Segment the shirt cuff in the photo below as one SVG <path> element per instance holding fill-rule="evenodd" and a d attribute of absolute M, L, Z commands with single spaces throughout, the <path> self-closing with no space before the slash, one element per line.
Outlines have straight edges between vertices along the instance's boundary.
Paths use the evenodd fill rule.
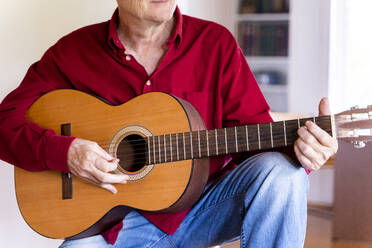
<path fill-rule="evenodd" d="M 54 170 L 62 171 L 63 172 L 70 173 L 69 169 L 68 168 L 68 151 L 71 144 L 75 137 L 68 136 L 64 136 L 54 135 L 53 136 L 49 136 L 48 139 L 46 146 L 45 152 L 46 164 L 47 168 Z"/>

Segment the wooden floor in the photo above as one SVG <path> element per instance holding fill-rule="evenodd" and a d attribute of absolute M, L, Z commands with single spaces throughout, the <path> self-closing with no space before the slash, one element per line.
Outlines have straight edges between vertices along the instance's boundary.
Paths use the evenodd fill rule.
<path fill-rule="evenodd" d="M 351 242 L 344 241 L 332 242 L 332 216 L 326 214 L 309 212 L 308 218 L 308 222 L 306 239 L 304 248 L 372 248 L 372 244 L 361 243 Z M 231 244 L 220 247 L 222 248 L 236 248 L 240 247 L 238 242 L 236 242 Z"/>

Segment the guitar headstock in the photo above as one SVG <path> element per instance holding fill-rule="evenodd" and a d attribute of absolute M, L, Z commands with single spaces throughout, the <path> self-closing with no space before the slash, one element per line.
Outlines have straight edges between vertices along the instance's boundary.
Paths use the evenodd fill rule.
<path fill-rule="evenodd" d="M 367 142 L 372 142 L 372 105 L 367 106 L 369 107 L 364 108 L 360 108 L 357 106 L 353 107 L 349 110 L 342 112 L 338 114 L 334 115 L 336 134 L 338 139 L 354 144 L 355 148 L 364 148 Z"/>

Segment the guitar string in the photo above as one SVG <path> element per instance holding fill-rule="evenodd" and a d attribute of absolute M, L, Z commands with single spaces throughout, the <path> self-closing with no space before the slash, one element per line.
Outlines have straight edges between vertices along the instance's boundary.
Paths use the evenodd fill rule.
<path fill-rule="evenodd" d="M 134 155 L 134 157 L 143 156 L 139 158 L 136 158 L 133 160 L 130 161 L 143 160 L 147 160 L 143 155 L 147 155 L 148 153 L 146 146 L 144 145 L 145 146 L 141 146 L 146 149 L 143 149 L 144 152 L 125 153 L 121 152 L 122 153 L 117 153 L 117 155 L 122 156 L 130 155 Z M 186 155 L 190 154 L 191 156 L 191 149 L 187 148 L 186 149 Z M 267 148 L 271 148 L 271 141 L 269 140 L 265 140 L 265 142 L 270 143 L 270 147 L 267 147 Z M 258 143 L 258 140 L 251 142 L 252 146 L 256 143 Z M 160 155 L 164 155 L 165 153 L 165 149 L 161 148 L 163 150 Z M 284 146 L 284 143 L 277 146 L 275 144 L 275 147 L 279 147 Z M 235 145 L 235 141 L 233 142 L 228 142 L 228 144 Z M 222 154 L 226 154 L 225 148 L 222 151 L 221 149 Z M 208 146 L 206 146 L 201 146 L 201 148 L 204 148 Z M 160 158 L 164 158 L 166 156 L 160 156 Z M 158 158 L 159 161 L 159 156 L 156 156 L 155 159 Z M 124 162 L 130 160 L 121 160 Z M 262 141 L 261 144 L 264 144 Z M 240 139 L 240 141 L 242 140 L 244 139 Z M 230 153 L 234 153 L 236 152 L 232 152 Z M 230 152 L 227 153 L 228 155 Z M 297 137 L 292 137 L 295 138 Z M 265 148 L 266 150 L 266 146 Z M 259 150 L 258 148 L 257 150 Z M 152 153 L 151 151 L 150 153 Z M 168 149 L 168 146 L 167 147 Z"/>
<path fill-rule="evenodd" d="M 146 142 L 147 139 L 150 138 L 156 137 L 158 140 L 157 136 L 158 137 L 163 141 L 164 139 L 164 135 L 159 135 L 155 136 L 148 136 L 140 139 L 132 140 L 128 140 L 131 142 Z M 286 130 L 295 129 L 292 131 L 296 131 L 298 129 L 297 126 L 297 122 L 295 126 L 294 124 L 293 127 L 292 127 L 287 124 L 286 125 Z M 116 144 L 110 143 L 104 143 L 96 142 L 98 143 L 102 146 L 115 145 L 119 144 L 124 140 L 122 140 L 118 143 L 114 143 Z M 280 130 L 280 133 L 276 135 L 283 135 L 284 138 L 284 131 L 282 134 L 282 128 L 276 128 L 278 129 L 273 129 L 273 132 Z M 190 132 L 182 132 L 177 134 L 183 134 L 190 135 L 190 133 L 196 134 L 193 132 L 197 132 L 198 131 L 194 131 Z M 239 136 L 243 135 L 244 136 L 245 135 L 245 131 L 241 131 L 237 134 L 241 134 Z M 169 138 L 169 135 L 176 135 L 176 133 L 172 134 L 165 134 L 166 138 L 168 137 Z M 212 129 L 214 130 L 208 130 L 208 134 L 210 132 L 215 132 L 213 131 L 217 129 Z M 331 133 L 331 127 L 329 126 L 330 127 L 326 127 L 326 129 L 329 129 Z M 252 129 L 257 129 L 254 127 L 252 127 Z M 199 130 L 202 131 L 207 131 L 205 130 Z M 169 139 L 166 139 L 166 141 L 169 140 Z M 328 122 L 327 120 L 327 124 L 329 124 Z M 245 127 L 243 126 L 242 126 L 240 127 Z M 322 124 L 321 122 L 320 125 Z"/>
<path fill-rule="evenodd" d="M 125 153 L 117 153 L 117 155 L 122 156 L 124 155 L 125 156 L 130 154 L 135 156 L 134 157 L 142 156 L 143 157 L 136 158 L 132 160 L 124 159 L 126 160 L 121 160 L 121 162 L 125 162 L 130 161 L 134 162 L 139 161 L 146 161 L 147 163 L 147 158 L 145 157 L 148 153 L 147 149 L 145 145 L 141 146 L 145 148 L 146 149 L 142 149 L 146 152 Z M 293 143 L 298 136 L 292 135 L 292 137 L 288 137 L 289 139 L 293 139 Z M 186 155 L 190 154 L 191 156 L 191 149 L 187 148 L 186 149 Z M 160 156 L 160 158 L 164 158 L 165 156 L 165 149 L 164 148 L 161 154 L 162 155 L 164 155 L 164 156 Z M 275 147 L 281 147 L 285 145 L 283 144 L 279 144 L 281 145 L 275 145 Z M 270 147 L 267 148 L 271 148 L 271 142 L 268 142 L 271 140 L 266 140 L 264 141 L 270 143 Z M 252 144 L 253 146 L 255 142 L 256 144 L 258 140 L 254 140 L 256 141 L 252 141 Z M 235 144 L 235 141 L 231 142 L 227 142 L 230 144 Z M 201 148 L 204 148 L 208 146 L 206 146 L 201 146 Z M 244 139 L 239 139 L 237 140 L 241 141 Z M 223 154 L 227 154 L 225 150 Z M 167 148 L 169 147 L 171 146 L 167 146 Z M 159 157 L 157 157 L 158 159 L 159 161 Z M 230 152 L 227 153 L 228 155 Z M 155 159 L 156 161 L 156 156 Z"/>
<path fill-rule="evenodd" d="M 134 155 L 135 159 L 131 160 L 123 160 L 120 162 L 126 162 L 130 161 L 134 164 L 138 164 L 139 162 L 143 165 L 143 162 L 147 163 L 147 159 L 146 155 L 149 153 L 147 147 L 148 149 L 148 145 L 147 143 L 148 137 L 144 138 L 135 140 L 130 140 L 129 142 L 131 147 L 133 148 L 138 147 L 136 148 L 141 147 L 144 152 L 127 153 L 119 152 L 118 151 L 117 156 L 119 156 Z M 227 142 L 228 145 L 232 144 L 236 144 L 236 142 L 241 142 L 242 140 L 246 143 L 246 136 L 240 132 L 239 138 L 233 141 L 231 141 Z M 164 150 L 164 146 L 160 147 L 163 149 L 159 160 L 159 156 L 157 161 L 161 161 L 161 159 L 165 157 L 166 150 L 172 146 L 170 145 L 166 145 Z M 285 136 L 284 133 L 280 132 L 279 134 L 273 134 L 273 138 L 278 139 L 278 138 L 282 138 Z M 192 147 L 191 146 L 190 142 L 185 149 L 185 153 L 191 155 L 191 149 L 188 148 L 188 146 Z M 298 137 L 297 133 L 293 134 L 289 135 L 291 136 L 285 135 L 289 139 Z M 152 137 L 157 137 L 162 138 L 163 142 L 164 141 L 164 135 L 159 135 L 161 136 L 150 136 L 150 140 L 151 138 Z M 199 146 L 202 150 L 203 149 L 210 146 L 205 145 Z M 286 130 L 291 129 L 291 127 L 288 127 L 288 121 L 285 122 L 287 122 L 287 126 Z M 252 146 L 255 141 L 257 143 L 258 140 L 254 140 L 250 142 L 252 143 Z M 166 136 L 170 136 L 172 134 L 166 134 L 165 138 L 167 141 Z M 269 140 L 267 140 L 263 139 L 263 142 L 269 142 Z M 247 125 L 253 128 L 254 128 L 255 125 Z M 329 120 L 327 119 L 328 120 L 323 120 L 321 121 L 326 121 L 328 125 Z M 163 161 L 166 162 L 173 162 L 174 160 L 170 161 Z M 318 120 L 318 125 L 322 124 Z M 185 132 L 185 134 L 189 133 L 191 136 L 190 132 Z M 156 156 L 154 162 L 155 164 L 156 162 Z M 297 130 L 297 127 L 292 129 Z M 282 122 L 275 122 L 278 123 L 284 123 Z M 282 128 L 278 128 L 279 131 Z M 212 130 L 208 130 L 209 133 Z M 121 141 L 117 144 L 119 144 L 123 141 Z M 133 144 L 133 143 L 137 143 L 138 144 Z M 226 153 L 226 150 L 223 152 Z M 302 119 L 305 120 L 307 119 Z M 246 126 L 241 126 L 244 127 Z M 140 156 L 142 157 L 137 157 Z"/>
<path fill-rule="evenodd" d="M 146 137 L 146 139 L 133 141 L 132 139 L 128 142 L 131 147 L 135 147 L 148 146 L 147 139 Z M 297 133 L 293 132 L 293 133 L 288 135 L 284 135 L 284 133 L 274 134 L 272 135 L 274 139 L 283 138 L 285 137 L 283 136 L 289 137 L 298 136 Z M 236 141 L 234 140 L 242 141 L 246 142 L 246 136 L 247 135 L 239 133 L 241 134 L 238 134 L 238 139 L 231 140 L 227 143 L 232 143 Z M 271 136 L 264 136 L 263 138 L 261 133 L 260 137 L 262 141 L 270 141 L 271 143 Z M 167 148 L 171 146 L 168 138 L 166 141 L 167 145 L 165 147 L 167 147 Z M 150 138 L 150 145 L 153 146 L 152 143 L 152 139 L 151 137 L 161 137 L 159 136 L 151 136 Z M 249 138 L 250 141 L 252 138 L 258 138 L 257 134 L 256 137 L 252 135 Z M 121 142 L 115 143 L 115 145 L 123 143 L 123 139 Z M 164 139 L 160 139 L 160 143 L 164 142 Z M 225 142 L 217 142 L 220 144 L 225 144 Z M 190 141 L 189 143 L 184 143 L 191 146 Z M 193 142 L 197 142 L 197 140 L 193 139 Z M 174 141 L 172 141 L 172 144 L 177 143 Z M 257 141 L 259 140 L 257 139 L 257 140 L 253 140 L 252 142 Z M 206 145 L 202 145 L 202 146 L 207 147 Z M 162 144 L 161 145 L 161 147 L 164 147 Z M 157 145 L 154 146 L 158 147 Z M 212 138 L 209 139 L 212 140 Z M 214 145 L 216 145 L 215 142 Z M 135 143 L 137 144 L 132 144 Z M 198 146 L 200 145 L 195 145 Z"/>
<path fill-rule="evenodd" d="M 143 139 L 134 140 L 130 140 L 126 143 L 129 143 L 130 147 L 135 148 L 137 147 L 148 146 L 147 139 L 148 141 L 147 137 Z M 297 128 L 292 128 L 293 132 L 286 135 L 283 134 L 285 133 L 273 133 L 273 139 L 278 140 L 276 139 L 281 139 L 285 137 L 290 138 L 296 137 L 298 136 L 296 132 Z M 237 141 L 244 143 L 246 143 L 246 135 L 242 133 L 238 133 L 238 137 Z M 254 136 L 252 134 L 249 138 L 249 142 L 254 142 L 258 141 L 258 135 Z M 261 140 L 264 141 L 270 141 L 271 143 L 271 136 L 269 137 L 268 135 L 263 137 L 260 135 Z M 162 135 L 160 136 L 150 136 L 150 141 L 154 138 L 151 137 L 161 137 L 160 142 L 163 143 L 164 141 L 164 136 Z M 166 148 L 170 148 L 171 147 L 169 142 L 169 139 L 166 139 L 166 144 L 167 142 Z M 119 145 L 124 142 L 123 141 L 123 140 L 115 144 L 111 143 L 108 145 Z M 229 140 L 228 144 L 235 142 L 235 137 L 233 141 Z M 207 147 L 209 146 L 203 144 L 199 147 Z M 291 128 L 287 126 L 286 130 L 290 130 Z M 220 144 L 225 144 L 225 142 L 217 142 Z M 184 143 L 189 146 L 192 144 L 188 143 Z M 252 140 L 252 138 L 256 138 L 257 140 Z M 105 146 L 105 144 L 100 144 L 101 146 Z M 197 141 L 193 139 L 193 143 Z M 172 144 L 176 143 L 177 142 L 173 141 Z M 159 147 L 156 144 L 155 147 Z M 153 146 L 150 142 L 151 147 Z M 196 145 L 197 147 L 200 145 Z M 164 146 L 160 146 L 163 147 L 164 149 Z M 216 145 L 215 142 L 214 145 Z"/>
<path fill-rule="evenodd" d="M 135 156 L 146 155 L 148 154 L 148 150 L 146 146 L 148 145 L 146 140 L 149 138 L 147 137 L 144 138 L 135 140 L 130 140 L 129 143 L 142 143 L 140 144 L 130 144 L 130 147 L 134 148 L 139 147 L 145 148 L 143 152 L 134 152 Z M 228 145 L 237 143 L 235 142 L 238 141 L 239 143 L 243 140 L 245 144 L 246 142 L 246 136 L 240 132 L 239 139 L 233 141 L 227 142 Z M 284 133 L 280 133 L 278 134 L 274 134 L 272 137 L 276 139 L 284 137 Z M 117 156 L 122 156 L 133 155 L 133 153 L 129 153 L 117 152 Z M 165 146 L 164 150 L 164 146 L 160 147 L 163 149 L 162 155 L 164 155 L 166 151 L 164 151 L 172 146 L 170 146 L 169 144 L 169 146 Z M 146 161 L 147 159 L 142 156 L 142 157 L 134 159 L 137 160 Z M 209 146 L 205 145 L 202 145 L 197 147 L 204 149 Z M 191 153 L 190 149 L 186 147 L 185 153 Z M 164 135 L 159 135 L 161 136 L 150 136 L 150 140 L 151 138 L 152 137 L 159 137 L 163 136 L 163 141 L 164 139 Z M 290 129 L 290 127 L 288 127 L 288 122 L 290 121 L 286 121 L 287 128 L 285 129 Z M 257 142 L 259 140 L 255 140 L 251 141 L 253 146 L 253 142 Z M 255 125 L 247 125 L 249 126 L 253 128 L 254 128 Z M 287 138 L 291 139 L 292 137 L 287 135 Z M 297 134 L 293 134 L 292 136 L 297 137 Z M 328 124 L 329 119 L 325 120 Z M 121 143 L 122 141 L 118 142 L 120 143 L 114 144 L 116 145 Z M 101 146 L 105 146 L 105 144 L 100 144 Z M 274 122 L 277 123 L 283 123 L 283 121 L 281 122 Z M 185 132 L 185 134 L 189 133 L 190 135 L 190 132 Z M 190 142 L 187 146 L 191 146 Z M 160 158 L 166 157 L 164 156 L 160 156 Z M 212 130 L 208 130 L 209 133 Z M 169 134 L 165 135 L 169 137 Z M 305 120 L 307 119 L 303 119 L 301 120 Z M 242 126 L 240 127 L 244 127 L 246 126 Z M 204 131 L 206 130 L 202 130 L 200 131 Z M 265 141 L 265 139 L 262 140 Z M 251 136 L 250 139 L 252 138 Z M 269 141 L 268 139 L 267 142 Z"/>
<path fill-rule="evenodd" d="M 134 141 L 132 140 L 128 142 L 131 148 L 144 147 L 148 146 L 146 139 L 142 139 L 144 140 L 138 140 Z M 239 133 L 237 141 L 242 144 L 246 142 L 246 136 L 247 135 Z M 275 139 L 275 142 L 280 142 L 276 140 L 278 139 L 283 139 L 285 135 L 283 134 L 285 133 L 280 133 L 278 134 L 273 134 L 273 139 Z M 271 142 L 271 137 L 267 136 L 264 137 L 263 138 L 261 134 L 261 143 L 266 142 Z M 249 138 L 250 143 L 251 142 L 258 142 L 258 138 L 257 134 L 256 136 L 251 135 Z M 288 138 L 298 137 L 297 133 L 294 132 L 289 135 L 286 135 L 287 139 Z M 230 140 L 227 144 L 235 144 L 235 137 L 234 140 Z M 167 149 L 171 147 L 170 142 L 165 142 L 168 144 L 165 146 Z M 200 146 L 202 148 L 208 147 L 205 143 L 204 144 Z M 225 144 L 225 142 L 218 142 L 219 145 Z M 190 146 L 192 145 L 189 143 L 185 143 L 185 145 Z M 124 141 L 119 141 L 121 142 L 114 144 L 116 145 L 120 144 Z M 164 139 L 161 139 L 160 142 L 163 143 Z M 152 142 L 150 142 L 150 146 L 153 147 Z M 162 144 L 161 146 L 162 150 L 164 147 Z M 150 136 L 150 140 L 152 140 L 151 137 L 155 136 Z M 157 144 L 156 146 L 155 144 L 156 149 L 158 148 Z M 172 144 L 176 143 L 177 142 L 172 142 Z M 179 145 L 179 147 L 182 146 L 183 148 L 183 145 Z M 194 143 L 197 140 L 193 140 Z M 213 145 L 217 145 L 214 142 Z M 194 146 L 199 147 L 199 145 Z M 159 137 L 160 136 L 156 136 L 155 137 Z M 172 147 L 176 147 L 174 146 L 172 145 Z M 132 144 L 135 143 L 137 144 Z"/>
<path fill-rule="evenodd" d="M 141 149 L 145 152 L 124 153 L 122 152 L 117 153 L 118 156 L 134 155 L 135 159 L 131 160 L 122 160 L 122 162 L 133 161 L 131 162 L 137 163 L 139 160 L 142 164 L 143 161 L 147 162 L 147 158 L 146 155 L 148 154 L 148 150 L 146 145 L 144 144 L 140 146 L 145 149 Z M 161 147 L 162 151 L 160 158 L 160 160 L 165 157 L 166 148 L 167 149 L 171 147 L 167 145 L 165 150 L 164 147 Z M 290 140 L 293 139 L 293 141 L 299 136 L 296 134 L 290 135 L 292 136 L 286 137 Z M 267 139 L 267 140 L 263 139 L 263 142 L 260 143 L 263 144 L 266 142 L 270 143 L 270 147 L 266 147 L 271 149 L 271 140 Z M 191 156 L 191 149 L 187 148 L 189 147 L 187 146 L 185 152 L 186 150 L 186 155 L 190 154 Z M 280 137 L 280 138 L 285 136 L 281 134 L 277 135 L 273 135 L 276 137 L 274 138 Z M 259 141 L 257 140 L 255 140 L 250 142 L 253 145 Z M 237 139 L 238 141 L 242 141 L 243 140 L 245 144 L 245 136 L 242 140 L 242 138 Z M 229 146 L 231 144 L 236 144 L 235 140 L 231 142 L 228 142 Z M 281 145 L 275 145 L 275 147 L 281 147 L 285 145 L 283 144 L 279 144 Z M 159 156 L 155 157 L 155 161 L 153 162 L 156 162 L 156 158 L 159 162 Z M 204 145 L 200 147 L 203 148 L 203 149 L 208 146 Z M 226 150 L 222 153 L 224 154 L 228 154 L 231 152 L 226 153 Z M 173 160 L 171 161 L 165 161 L 168 162 L 176 161 L 178 160 Z M 143 156 L 138 158 L 138 156 L 142 156 L 141 155 Z"/>
<path fill-rule="evenodd" d="M 316 121 L 318 125 L 327 125 L 327 126 L 330 130 L 331 132 L 331 128 L 332 127 L 328 127 L 331 116 L 327 115 L 329 116 L 314 117 L 318 119 Z M 291 121 L 295 121 L 296 123 L 292 123 L 296 128 L 297 129 L 297 119 L 293 120 L 289 120 L 285 121 L 286 122 L 286 128 L 287 130 L 291 128 Z M 283 123 L 284 121 L 280 121 L 276 122 L 271 122 L 274 123 L 278 126 L 273 129 L 274 133 L 277 130 L 282 130 L 282 127 L 279 127 L 279 124 Z M 257 124 L 250 124 L 242 126 L 238 126 L 241 128 L 245 128 L 247 126 L 250 128 L 255 129 Z M 133 140 L 129 140 L 132 142 L 142 142 L 148 138 L 149 137 L 144 137 L 144 138 Z M 102 146 L 105 146 L 112 145 L 112 143 L 100 143 L 99 141 L 95 141 Z M 187 132 L 181 132 L 178 134 L 184 134 L 182 133 L 188 134 L 197 132 L 197 130 L 193 130 L 195 131 Z M 300 119 L 300 121 L 302 121 L 313 120 L 314 116 L 313 118 L 308 118 Z M 217 129 L 214 129 L 210 130 L 198 130 L 200 131 L 204 131 L 213 132 Z M 164 137 L 164 135 L 159 135 L 155 136 L 149 136 L 150 138 L 153 137 Z M 169 137 L 169 135 L 176 135 L 176 133 L 171 133 L 173 134 L 164 134 Z M 342 119 L 341 117 L 337 116 L 334 117 Z M 260 125 L 268 124 L 270 123 L 263 123 Z M 117 143 L 113 145 L 120 144 L 121 143 Z M 243 131 L 239 131 L 243 133 L 245 132 Z"/>
<path fill-rule="evenodd" d="M 331 116 L 327 115 L 327 116 L 316 117 L 315 116 L 318 127 L 320 125 L 330 125 L 329 121 Z M 290 129 L 291 128 L 290 124 L 293 124 L 293 126 L 296 126 L 296 130 L 298 129 L 297 126 L 297 119 L 293 120 L 286 120 L 286 130 Z M 245 126 L 249 126 L 247 127 L 256 129 L 256 124 L 247 124 L 249 125 L 239 126 L 241 128 L 245 128 Z M 148 138 L 149 137 L 144 137 L 144 138 L 133 140 L 129 140 L 132 142 L 142 142 Z M 112 145 L 114 144 L 110 143 L 100 143 L 99 141 L 95 141 L 101 146 L 108 146 Z M 278 123 L 282 123 L 285 121 L 279 121 L 277 122 L 271 122 L 279 126 L 278 127 L 274 127 L 278 130 L 281 130 L 281 126 L 280 128 Z M 181 132 L 178 134 L 188 134 L 193 133 L 198 131 L 196 130 L 189 132 Z M 308 120 L 312 121 L 314 117 L 310 118 L 311 117 L 298 120 L 302 121 L 306 121 Z M 198 130 L 201 131 L 205 131 L 212 132 L 216 130 L 217 129 L 213 129 L 211 130 Z M 153 137 L 164 137 L 164 135 L 159 135 L 155 136 L 149 136 L 150 138 Z M 336 119 L 338 119 L 342 120 L 342 116 L 335 116 Z M 164 134 L 169 137 L 169 135 L 176 135 L 176 133 L 171 133 L 173 134 Z M 113 145 L 115 145 L 119 144 L 123 141 L 118 142 L 120 143 L 116 143 Z M 289 123 L 292 121 L 296 121 L 296 123 Z M 270 123 L 263 123 L 259 125 L 268 124 Z M 330 129 L 331 132 L 331 127 L 326 126 Z M 274 129 L 273 129 L 274 133 L 276 130 Z"/>

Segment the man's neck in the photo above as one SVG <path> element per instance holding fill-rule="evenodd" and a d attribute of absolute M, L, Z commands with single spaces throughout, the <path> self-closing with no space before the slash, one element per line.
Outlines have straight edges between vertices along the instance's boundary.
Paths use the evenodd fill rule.
<path fill-rule="evenodd" d="M 119 38 L 123 43 L 125 45 L 126 49 L 136 51 L 145 47 L 163 47 L 166 42 L 169 38 L 171 34 L 174 27 L 175 19 L 174 17 L 166 22 L 153 22 L 144 20 L 140 20 L 128 15 L 124 16 L 121 16 L 119 11 L 118 34 Z"/>

